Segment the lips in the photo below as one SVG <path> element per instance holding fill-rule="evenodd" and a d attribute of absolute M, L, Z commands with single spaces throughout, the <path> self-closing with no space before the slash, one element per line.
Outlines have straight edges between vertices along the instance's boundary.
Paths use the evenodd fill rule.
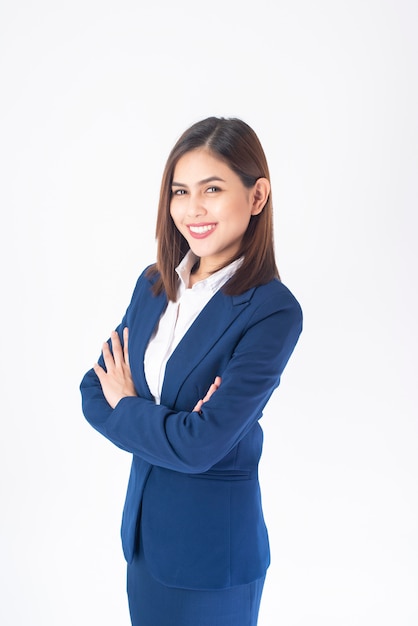
<path fill-rule="evenodd" d="M 214 231 L 216 227 L 216 223 L 211 223 L 207 224 L 191 224 L 187 226 L 190 233 L 192 237 L 200 239 L 208 236 Z"/>

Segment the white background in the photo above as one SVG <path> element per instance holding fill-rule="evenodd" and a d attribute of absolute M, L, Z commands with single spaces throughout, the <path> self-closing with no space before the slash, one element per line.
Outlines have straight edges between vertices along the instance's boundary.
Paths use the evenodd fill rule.
<path fill-rule="evenodd" d="M 3 2 L 0 11 L 1 340 L 1 423 L 0 622 L 6 626 L 121 626 L 129 623 L 119 528 L 130 459 L 91 429 L 81 414 L 78 384 L 97 358 L 101 344 L 125 311 L 138 273 L 155 258 L 154 228 L 161 173 L 170 148 L 184 128 L 208 115 L 239 116 L 255 128 L 264 146 L 272 173 L 278 265 L 284 281 L 302 302 L 306 328 L 264 417 L 265 449 L 261 469 L 264 503 L 273 556 L 262 603 L 260 626 L 414 626 L 418 623 L 417 380 L 416 228 L 418 162 L 417 5 L 413 0 L 261 0 L 251 3 L 214 0 L 206 4 L 185 0 L 158 2 L 81 0 L 24 2 Z"/>

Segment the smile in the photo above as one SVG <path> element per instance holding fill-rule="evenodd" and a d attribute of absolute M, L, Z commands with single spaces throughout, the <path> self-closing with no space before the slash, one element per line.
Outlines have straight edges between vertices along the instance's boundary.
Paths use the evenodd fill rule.
<path fill-rule="evenodd" d="M 200 225 L 188 225 L 188 228 L 192 236 L 200 238 L 209 235 L 216 228 L 216 224 L 204 224 Z"/>

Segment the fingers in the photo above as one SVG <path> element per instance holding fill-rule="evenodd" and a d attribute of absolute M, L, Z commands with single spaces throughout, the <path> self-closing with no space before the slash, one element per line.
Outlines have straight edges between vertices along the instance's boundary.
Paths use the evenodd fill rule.
<path fill-rule="evenodd" d="M 108 371 L 113 368 L 115 364 L 113 356 L 109 346 L 108 342 L 105 342 L 102 346 L 102 354 L 106 369 Z"/>
<path fill-rule="evenodd" d="M 126 327 L 123 332 L 123 349 L 119 335 L 116 331 L 111 332 L 110 342 L 105 342 L 102 347 L 103 364 L 96 363 L 93 368 L 100 382 L 104 396 L 111 407 L 114 408 L 121 398 L 128 396 L 137 396 L 128 361 L 128 330 Z"/>
<path fill-rule="evenodd" d="M 203 400 L 199 400 L 195 406 L 193 410 L 193 412 L 200 412 L 201 408 L 203 404 Z"/>
<path fill-rule="evenodd" d="M 208 390 L 202 401 L 206 403 L 217 389 L 217 386 L 213 383 Z"/>
<path fill-rule="evenodd" d="M 129 358 L 129 351 L 128 344 L 129 334 L 128 327 L 123 328 L 123 339 L 124 343 L 123 352 L 125 362 L 128 366 L 130 369 Z"/>
<path fill-rule="evenodd" d="M 103 343 L 102 352 L 106 370 L 108 372 L 114 368 L 120 368 L 127 365 L 129 370 L 128 330 L 125 326 L 123 333 L 123 341 L 124 343 L 123 350 L 118 333 L 115 331 L 111 332 L 110 338 L 112 349 L 111 351 L 108 341 Z"/>
<path fill-rule="evenodd" d="M 219 387 L 222 381 L 221 382 L 221 377 L 217 376 L 205 395 L 203 399 L 199 400 L 193 410 L 194 411 L 200 412 L 200 411 L 202 407 L 203 403 L 207 402 Z"/>
<path fill-rule="evenodd" d="M 100 383 L 102 383 L 103 377 L 104 374 L 105 376 L 105 372 L 103 368 L 97 363 L 95 363 L 93 367 L 94 370 L 99 379 Z"/>
<path fill-rule="evenodd" d="M 219 387 L 221 383 L 221 377 L 217 376 L 207 392 L 204 398 L 203 397 L 203 402 L 207 402 Z"/>
<path fill-rule="evenodd" d="M 119 336 L 116 331 L 112 331 L 111 336 L 114 363 L 115 363 L 116 367 L 120 367 L 124 361 L 124 356 Z"/>

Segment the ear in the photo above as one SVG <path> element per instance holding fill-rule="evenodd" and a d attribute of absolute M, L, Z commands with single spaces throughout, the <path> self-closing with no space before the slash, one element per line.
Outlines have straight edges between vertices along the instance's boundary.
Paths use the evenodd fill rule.
<path fill-rule="evenodd" d="M 260 177 L 262 178 L 257 179 L 252 191 L 253 207 L 252 205 L 251 215 L 257 215 L 261 213 L 264 207 L 267 202 L 270 192 L 270 183 L 267 178 Z"/>

